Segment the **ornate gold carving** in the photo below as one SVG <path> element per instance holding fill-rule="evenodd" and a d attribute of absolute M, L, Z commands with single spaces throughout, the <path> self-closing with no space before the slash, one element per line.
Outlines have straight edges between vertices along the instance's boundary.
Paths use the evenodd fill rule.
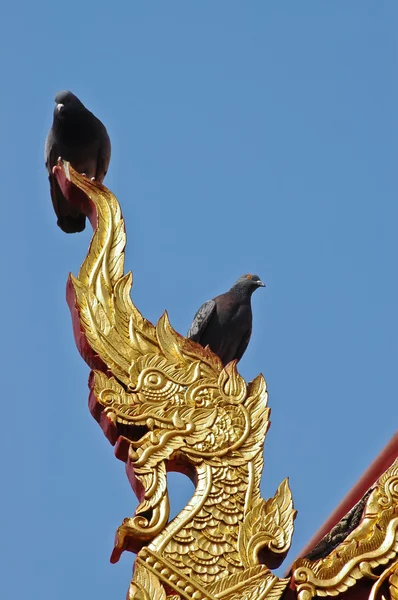
<path fill-rule="evenodd" d="M 136 595 L 138 587 L 134 585 L 136 581 L 137 567 L 139 572 L 138 585 L 147 585 L 146 589 L 155 588 L 154 581 L 162 582 L 166 589 L 172 590 L 172 595 L 167 595 L 167 599 L 182 597 L 187 600 L 219 600 L 223 599 L 232 600 L 278 600 L 286 588 L 289 579 L 280 579 L 272 574 L 264 564 L 244 570 L 244 576 L 240 573 L 221 578 L 212 584 L 204 586 L 196 579 L 188 577 L 166 559 L 148 548 L 141 551 L 136 559 L 136 567 L 132 584 L 130 590 L 129 600 L 136 600 L 137 596 L 131 595 L 131 589 Z"/>
<path fill-rule="evenodd" d="M 392 600 L 398 600 L 398 561 L 394 564 L 394 569 L 389 577 L 389 581 L 390 585 L 389 588 L 391 599 Z"/>
<path fill-rule="evenodd" d="M 166 600 L 166 593 L 158 578 L 140 562 L 137 561 L 134 571 L 134 576 L 130 586 L 127 598 L 143 600 Z"/>
<path fill-rule="evenodd" d="M 372 587 L 371 592 L 369 596 L 369 600 L 376 600 L 381 588 L 387 579 L 389 579 L 389 589 L 391 600 L 397 600 L 398 596 L 398 561 L 395 561 L 390 567 L 383 572 L 377 580 Z"/>
<path fill-rule="evenodd" d="M 258 564 L 257 558 L 260 549 L 267 549 L 278 554 L 285 554 L 290 547 L 294 527 L 293 522 L 296 514 L 293 508 L 293 502 L 287 478 L 279 486 L 275 496 L 267 501 L 260 498 L 251 507 L 239 529 L 238 547 L 242 557 L 243 564 L 248 567 Z"/>
<path fill-rule="evenodd" d="M 95 230 L 89 251 L 77 278 L 70 275 L 68 287 L 68 300 L 74 320 L 75 337 L 80 351 L 93 370 L 90 380 L 90 409 L 112 443 L 117 442 L 116 454 L 127 462 L 127 473 L 140 501 L 134 517 L 126 519 L 118 529 L 112 558 L 115 562 L 124 549 L 138 552 L 135 571 L 128 595 L 130 600 L 158 600 L 180 598 L 196 600 L 279 600 L 289 580 L 276 578 L 265 565 L 259 563 L 259 551 L 264 548 L 271 553 L 284 555 L 290 546 L 295 512 L 287 479 L 280 485 L 274 498 L 264 501 L 260 494 L 264 442 L 269 423 L 266 384 L 261 375 L 248 385 L 239 374 L 234 361 L 224 368 L 217 356 L 174 331 L 165 312 L 155 327 L 142 316 L 130 298 L 132 274 L 124 274 L 124 249 L 126 241 L 124 223 L 117 200 L 106 188 L 79 175 L 65 163 L 56 167 L 58 182 L 68 198 L 81 204 L 83 211 L 90 213 Z M 190 474 L 197 485 L 193 497 L 177 517 L 170 522 L 166 469 L 176 469 Z"/>
<path fill-rule="evenodd" d="M 354 585 L 358 579 L 365 577 L 377 579 L 378 575 L 374 575 L 374 570 L 381 565 L 386 565 L 397 556 L 398 548 L 398 458 L 393 464 L 381 477 L 368 498 L 360 524 L 342 543 L 325 558 L 313 561 L 304 558 L 297 560 L 293 566 L 293 580 L 301 600 L 309 600 L 314 596 L 334 596 Z"/>

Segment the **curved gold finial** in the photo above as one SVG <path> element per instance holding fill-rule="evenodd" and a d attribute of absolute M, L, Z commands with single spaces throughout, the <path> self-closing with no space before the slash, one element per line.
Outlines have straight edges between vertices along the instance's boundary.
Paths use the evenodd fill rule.
<path fill-rule="evenodd" d="M 60 163 L 55 169 L 58 181 L 65 196 L 90 217 L 94 231 L 89 251 L 77 277 L 70 275 L 67 296 L 73 319 L 76 343 L 83 357 L 93 369 L 90 379 L 90 409 L 111 442 L 116 445 L 116 454 L 127 463 L 127 473 L 140 501 L 135 516 L 124 520 L 118 530 L 112 560 L 117 561 L 123 549 L 138 552 L 135 570 L 129 593 L 130 600 L 175 598 L 244 600 L 249 598 L 279 600 L 289 580 L 276 577 L 259 559 L 262 550 L 283 558 L 290 546 L 295 512 L 287 479 L 280 485 L 274 498 L 264 501 L 260 494 L 260 482 L 263 464 L 263 446 L 269 423 L 266 385 L 262 375 L 248 385 L 238 372 L 235 360 L 224 368 L 219 358 L 210 351 L 178 334 L 172 327 L 165 312 L 155 327 L 143 317 L 131 301 L 132 274 L 124 272 L 125 227 L 118 202 L 111 192 L 104 187 L 79 175 L 66 163 Z M 192 499 L 176 518 L 170 522 L 166 470 L 179 470 L 190 475 L 197 485 Z"/>

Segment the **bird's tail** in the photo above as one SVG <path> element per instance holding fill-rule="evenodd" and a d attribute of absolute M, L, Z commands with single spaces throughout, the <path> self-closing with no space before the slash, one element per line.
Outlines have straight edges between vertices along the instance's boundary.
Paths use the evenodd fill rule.
<path fill-rule="evenodd" d="M 72 205 L 64 196 L 56 180 L 55 176 L 51 173 L 49 177 L 51 196 L 54 210 L 58 218 L 57 225 L 66 233 L 77 233 L 83 231 L 85 228 L 86 217 L 77 207 Z"/>

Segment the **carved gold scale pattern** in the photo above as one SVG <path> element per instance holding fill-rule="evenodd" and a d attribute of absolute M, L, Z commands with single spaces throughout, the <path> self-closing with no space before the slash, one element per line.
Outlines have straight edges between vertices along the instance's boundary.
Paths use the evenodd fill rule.
<path fill-rule="evenodd" d="M 264 501 L 260 493 L 264 442 L 269 423 L 266 384 L 261 375 L 249 384 L 239 375 L 234 361 L 224 368 L 217 356 L 174 331 L 165 312 L 155 327 L 142 316 L 131 300 L 132 274 L 124 272 L 125 227 L 118 201 L 108 189 L 79 175 L 65 162 L 60 162 L 55 171 L 59 184 L 70 201 L 78 203 L 93 223 L 94 233 L 88 253 L 77 278 L 70 274 L 67 296 L 73 319 L 76 343 L 83 357 L 93 370 L 90 377 L 90 409 L 121 458 L 126 462 L 128 476 L 140 501 L 133 518 L 126 518 L 117 531 L 113 559 L 126 549 L 137 552 L 133 577 L 128 594 L 128 600 L 279 600 L 289 584 L 303 600 L 319 595 L 338 595 L 362 577 L 375 577 L 371 570 L 394 559 L 397 552 L 398 499 L 397 494 L 397 465 L 393 466 L 380 480 L 370 496 L 360 525 L 328 558 L 313 562 L 305 559 L 296 560 L 291 578 L 278 578 L 258 559 L 261 549 L 282 560 L 290 548 L 295 512 L 287 478 L 282 482 L 273 498 Z M 196 487 L 193 497 L 179 514 L 170 522 L 166 470 L 175 468 L 191 475 Z M 391 595 L 397 600 L 397 574 L 390 572 Z"/>

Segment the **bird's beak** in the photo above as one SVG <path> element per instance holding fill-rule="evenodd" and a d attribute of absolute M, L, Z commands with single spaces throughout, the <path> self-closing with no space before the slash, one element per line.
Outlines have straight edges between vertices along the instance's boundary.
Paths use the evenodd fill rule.
<path fill-rule="evenodd" d="M 59 113 L 63 110 L 64 106 L 64 104 L 60 103 L 59 102 L 56 106 L 57 112 Z"/>
<path fill-rule="evenodd" d="M 260 287 L 266 287 L 264 283 L 260 280 L 258 282 L 257 280 L 257 285 Z"/>

